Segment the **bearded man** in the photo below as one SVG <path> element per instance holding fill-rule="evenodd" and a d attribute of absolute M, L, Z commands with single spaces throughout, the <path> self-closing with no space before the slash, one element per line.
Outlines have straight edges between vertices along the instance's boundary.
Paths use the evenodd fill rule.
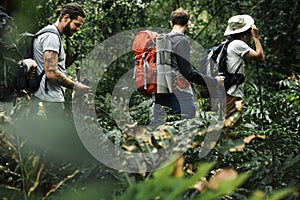
<path fill-rule="evenodd" d="M 82 7 L 76 3 L 68 3 L 61 9 L 57 11 L 57 19 L 55 23 L 47 26 L 40 30 L 41 32 L 45 29 L 51 30 L 38 36 L 34 41 L 34 58 L 38 65 L 38 74 L 44 73 L 41 81 L 40 88 L 34 93 L 34 97 L 32 99 L 32 113 L 36 114 L 39 111 L 40 103 L 42 103 L 47 117 L 59 117 L 63 115 L 64 111 L 64 103 L 65 99 L 64 96 L 66 88 L 73 89 L 81 95 L 90 91 L 89 87 L 81 83 L 74 81 L 67 77 L 65 64 L 66 56 L 63 46 L 61 36 L 65 35 L 67 37 L 71 36 L 78 31 L 79 31 L 85 20 L 86 15 Z"/>

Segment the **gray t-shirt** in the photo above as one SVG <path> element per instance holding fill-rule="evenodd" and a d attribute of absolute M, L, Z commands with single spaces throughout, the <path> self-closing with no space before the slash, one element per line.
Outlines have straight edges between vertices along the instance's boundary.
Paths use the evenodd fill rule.
<path fill-rule="evenodd" d="M 66 74 L 65 61 L 65 53 L 62 42 L 60 38 L 59 33 L 57 29 L 54 25 L 48 25 L 48 26 L 44 28 L 50 28 L 54 30 L 58 33 L 58 35 L 50 32 L 44 33 L 37 37 L 34 41 L 34 59 L 37 63 L 38 66 L 37 71 L 38 69 L 38 74 L 40 74 L 44 68 L 44 55 L 43 55 L 45 51 L 49 50 L 57 52 L 59 54 L 58 59 L 58 68 L 62 73 Z M 62 86 L 58 85 L 50 80 L 48 78 L 47 82 L 47 86 L 48 90 L 46 93 L 45 86 L 45 80 L 46 76 L 44 75 L 42 78 L 41 82 L 40 87 L 33 95 L 37 97 L 44 101 L 55 102 L 64 102 L 64 98 L 65 88 Z"/>
<path fill-rule="evenodd" d="M 249 52 L 251 48 L 243 41 L 241 40 L 234 40 L 230 43 L 229 44 L 227 50 L 227 64 L 228 72 L 233 73 L 237 70 L 240 65 L 242 65 L 239 70 L 238 73 L 240 73 L 244 74 L 244 69 L 245 65 L 244 58 L 245 54 Z M 234 85 L 230 87 L 226 94 L 228 94 L 232 96 L 244 98 L 244 94 L 243 85 L 245 84 L 241 84 L 238 86 Z"/>
<path fill-rule="evenodd" d="M 212 77 L 201 74 L 197 71 L 193 69 L 190 58 L 190 45 L 188 40 L 183 33 L 171 32 L 170 34 L 172 49 L 172 58 L 171 60 L 172 68 L 177 69 L 178 69 L 185 79 L 191 82 L 201 85 L 205 85 L 216 86 L 217 84 L 217 79 Z M 176 85 L 177 89 L 181 91 L 183 91 L 187 93 L 193 94 L 193 90 L 190 84 L 188 88 L 186 88 L 182 89 Z"/>

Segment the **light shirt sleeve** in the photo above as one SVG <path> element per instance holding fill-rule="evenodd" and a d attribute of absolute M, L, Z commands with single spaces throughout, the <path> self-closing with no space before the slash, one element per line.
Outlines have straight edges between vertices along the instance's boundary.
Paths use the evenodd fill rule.
<path fill-rule="evenodd" d="M 43 45 L 43 52 L 48 51 L 54 51 L 58 53 L 59 53 L 60 45 L 60 41 L 57 35 L 53 33 L 44 33 L 41 37 L 41 41 Z"/>
<path fill-rule="evenodd" d="M 234 41 L 233 49 L 232 49 L 235 53 L 241 57 L 244 57 L 246 53 L 248 53 L 249 52 L 251 48 L 243 41 L 239 40 L 235 40 L 237 41 Z"/>

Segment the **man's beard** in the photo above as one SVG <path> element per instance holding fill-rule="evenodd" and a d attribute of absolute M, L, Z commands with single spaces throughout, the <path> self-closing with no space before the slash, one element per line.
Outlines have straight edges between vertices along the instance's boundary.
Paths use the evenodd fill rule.
<path fill-rule="evenodd" d="M 71 29 L 70 25 L 71 21 L 69 22 L 68 23 L 63 29 L 63 34 L 69 37 L 73 35 L 74 33 Z"/>

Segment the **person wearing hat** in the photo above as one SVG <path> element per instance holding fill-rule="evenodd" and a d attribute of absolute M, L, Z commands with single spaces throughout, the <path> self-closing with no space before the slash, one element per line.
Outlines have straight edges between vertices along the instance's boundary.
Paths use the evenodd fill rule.
<path fill-rule="evenodd" d="M 229 36 L 232 41 L 229 44 L 227 48 L 227 68 L 229 73 L 235 73 L 236 69 L 239 73 L 244 74 L 244 68 L 247 63 L 251 63 L 253 61 L 264 61 L 265 57 L 264 54 L 263 49 L 259 40 L 259 35 L 257 27 L 254 24 L 254 20 L 251 16 L 247 15 L 238 15 L 231 17 L 228 21 L 228 25 L 224 34 L 224 36 Z M 241 121 L 242 111 L 242 106 L 244 95 L 243 84 L 237 84 L 239 85 L 234 85 L 229 88 L 226 95 L 226 105 L 225 124 L 224 122 L 225 127 L 236 125 Z M 253 40 L 255 48 L 253 49 L 250 47 L 251 39 Z"/>

